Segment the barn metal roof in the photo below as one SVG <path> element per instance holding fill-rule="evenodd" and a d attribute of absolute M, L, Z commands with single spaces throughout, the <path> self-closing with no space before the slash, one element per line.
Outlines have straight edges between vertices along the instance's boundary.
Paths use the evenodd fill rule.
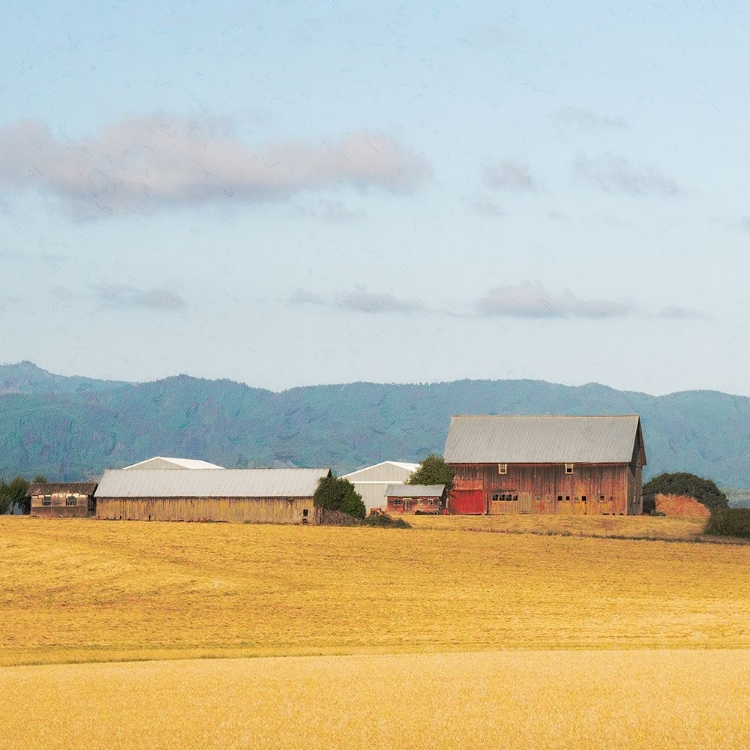
<path fill-rule="evenodd" d="M 629 463 L 632 459 L 635 446 L 638 439 L 642 465 L 646 463 L 638 415 L 607 416 L 455 416 L 451 418 L 443 459 L 448 463 Z"/>
<path fill-rule="evenodd" d="M 126 469 L 105 471 L 95 494 L 96 498 L 182 498 L 205 497 L 237 498 L 264 497 L 312 497 L 320 479 L 329 475 L 331 471 L 327 468 L 309 469 L 286 469 L 208 469 L 197 471 L 176 471 L 167 469 L 131 471 Z"/>
<path fill-rule="evenodd" d="M 407 485 L 396 484 L 394 485 L 389 485 L 386 491 L 386 497 L 396 496 L 397 497 L 441 497 L 445 488 L 445 484 L 431 485 Z"/>
<path fill-rule="evenodd" d="M 168 457 L 157 456 L 122 468 L 130 470 L 136 469 L 140 470 L 153 469 L 221 469 L 223 467 L 198 459 L 192 459 Z"/>

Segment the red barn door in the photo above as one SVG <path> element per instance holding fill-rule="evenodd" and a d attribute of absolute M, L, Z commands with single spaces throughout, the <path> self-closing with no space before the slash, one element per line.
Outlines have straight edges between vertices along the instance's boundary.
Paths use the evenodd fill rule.
<path fill-rule="evenodd" d="M 450 512 L 453 514 L 481 515 L 485 513 L 484 494 L 482 490 L 455 490 L 451 493 L 450 500 Z"/>

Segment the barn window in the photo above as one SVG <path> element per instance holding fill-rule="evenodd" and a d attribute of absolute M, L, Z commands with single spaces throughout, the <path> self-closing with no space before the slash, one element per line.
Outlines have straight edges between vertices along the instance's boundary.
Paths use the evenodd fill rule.
<path fill-rule="evenodd" d="M 51 506 L 52 504 L 52 499 L 51 495 L 44 495 L 43 498 L 42 505 L 45 506 Z"/>
<path fill-rule="evenodd" d="M 570 500 L 570 496 L 566 496 L 565 498 L 566 502 L 569 502 Z"/>
<path fill-rule="evenodd" d="M 514 495 L 513 498 L 514 501 L 517 501 L 518 499 L 518 495 Z"/>
<path fill-rule="evenodd" d="M 394 506 L 401 506 L 402 504 L 402 500 L 400 499 L 394 499 L 393 498 L 392 503 Z"/>
<path fill-rule="evenodd" d="M 502 475 L 508 474 L 507 473 L 507 463 L 499 463 L 498 466 L 498 473 Z"/>
<path fill-rule="evenodd" d="M 573 474 L 574 467 L 574 463 L 566 463 L 565 466 L 565 473 L 568 474 Z"/>
<path fill-rule="evenodd" d="M 66 501 L 66 506 L 74 506 L 77 504 L 75 496 L 69 495 L 71 496 L 67 496 Z"/>
<path fill-rule="evenodd" d="M 605 496 L 600 496 L 599 499 L 602 502 L 606 501 L 605 500 Z"/>
<path fill-rule="evenodd" d="M 581 501 L 585 503 L 587 501 L 587 497 L 586 496 L 582 496 L 581 499 Z"/>
<path fill-rule="evenodd" d="M 558 502 L 562 502 L 563 498 L 562 496 L 558 496 Z"/>

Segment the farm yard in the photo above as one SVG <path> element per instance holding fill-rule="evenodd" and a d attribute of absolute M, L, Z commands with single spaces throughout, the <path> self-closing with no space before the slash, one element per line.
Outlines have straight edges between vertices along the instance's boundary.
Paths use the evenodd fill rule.
<path fill-rule="evenodd" d="M 559 747 L 603 744 L 613 747 L 746 747 L 750 736 L 746 706 L 750 686 L 750 544 L 695 544 L 699 519 L 615 518 L 548 518 L 542 527 L 523 526 L 529 519 L 422 517 L 411 530 L 227 524 L 197 524 L 0 518 L 1 687 L 13 734 L 0 738 L 0 747 L 231 747 L 323 747 L 452 746 L 481 747 L 503 743 L 543 747 L 555 736 Z"/>

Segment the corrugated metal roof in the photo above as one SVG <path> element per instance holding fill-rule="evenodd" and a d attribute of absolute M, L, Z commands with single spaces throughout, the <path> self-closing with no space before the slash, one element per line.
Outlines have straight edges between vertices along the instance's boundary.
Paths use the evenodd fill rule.
<path fill-rule="evenodd" d="M 440 484 L 438 485 L 389 485 L 386 491 L 386 497 L 441 497 L 444 491 L 446 485 Z"/>
<path fill-rule="evenodd" d="M 450 463 L 630 463 L 639 433 L 639 417 L 635 415 L 619 416 L 452 416 L 443 458 Z"/>
<path fill-rule="evenodd" d="M 385 461 L 375 465 L 362 468 L 358 470 L 345 475 L 341 478 L 345 478 L 352 482 L 359 481 L 382 481 L 386 482 L 401 481 L 406 479 L 418 468 L 419 464 L 391 461 Z"/>
<path fill-rule="evenodd" d="M 97 482 L 47 483 L 34 482 L 29 485 L 28 496 L 43 495 L 48 495 L 64 493 L 88 495 L 92 495 L 97 487 Z"/>
<path fill-rule="evenodd" d="M 157 456 L 123 468 L 129 470 L 164 469 L 221 469 L 223 467 L 198 459 L 190 459 Z"/>
<path fill-rule="evenodd" d="M 311 497 L 317 488 L 319 479 L 328 476 L 330 469 L 222 469 L 194 471 L 154 470 L 106 470 L 94 495 L 98 498 L 128 498 L 149 497 L 160 498 L 217 497 L 225 498 L 240 497 Z"/>

